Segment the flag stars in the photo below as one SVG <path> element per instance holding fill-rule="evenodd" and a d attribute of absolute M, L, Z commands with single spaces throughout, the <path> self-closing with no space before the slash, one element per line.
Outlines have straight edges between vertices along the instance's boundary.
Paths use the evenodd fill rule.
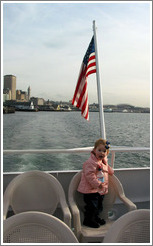
<path fill-rule="evenodd" d="M 95 52 L 94 41 L 94 36 L 93 36 L 88 48 L 83 60 L 83 62 L 86 66 L 87 64 L 87 63 L 89 59 L 90 54 L 93 52 Z"/>

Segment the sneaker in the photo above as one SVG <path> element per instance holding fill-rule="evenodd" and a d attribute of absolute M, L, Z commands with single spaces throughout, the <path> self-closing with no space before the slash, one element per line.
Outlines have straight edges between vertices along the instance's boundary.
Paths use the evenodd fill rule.
<path fill-rule="evenodd" d="M 83 225 L 94 228 L 99 228 L 100 226 L 100 224 L 95 221 L 90 221 L 85 219 L 83 222 Z"/>
<path fill-rule="evenodd" d="M 96 222 L 100 224 L 101 225 L 107 224 L 106 223 L 106 221 L 105 220 L 98 217 L 96 218 Z"/>

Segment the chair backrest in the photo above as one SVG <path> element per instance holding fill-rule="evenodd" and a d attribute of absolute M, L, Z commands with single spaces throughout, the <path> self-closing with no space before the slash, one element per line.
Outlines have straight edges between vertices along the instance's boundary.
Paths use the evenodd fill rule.
<path fill-rule="evenodd" d="M 70 183 L 69 190 L 70 191 L 69 194 L 69 196 L 71 192 L 71 196 L 72 195 L 75 202 L 78 208 L 81 215 L 80 219 L 81 217 L 82 219 L 82 215 L 84 210 L 84 205 L 83 194 L 77 191 L 77 189 L 81 179 L 82 171 L 78 172 L 77 174 L 75 174 Z"/>
<path fill-rule="evenodd" d="M 131 211 L 122 216 L 112 224 L 105 237 L 104 238 L 103 243 L 149 243 L 150 241 L 150 210 L 148 209 L 139 209 L 137 210 Z"/>
<path fill-rule="evenodd" d="M 103 210 L 101 216 L 103 219 L 107 220 L 109 216 L 109 212 L 110 212 L 115 202 L 116 198 L 118 194 L 118 189 L 122 190 L 122 194 L 124 193 L 122 185 L 118 179 L 115 175 L 111 176 L 109 174 L 109 181 L 108 192 L 105 196 L 103 202 Z"/>
<path fill-rule="evenodd" d="M 39 212 L 33 211 L 35 212 L 24 212 L 10 217 L 3 222 L 3 242 L 6 243 L 78 243 L 78 241 L 74 234 L 68 226 L 60 220 L 53 216 L 45 213 Z"/>
<path fill-rule="evenodd" d="M 81 221 L 82 221 L 84 208 L 83 194 L 77 191 L 77 189 L 81 179 L 82 171 L 81 171 L 76 174 L 75 174 L 70 183 L 69 190 L 69 202 L 71 205 L 71 198 L 72 196 L 73 200 L 77 206 L 79 210 L 80 214 Z M 108 213 L 109 211 L 112 207 L 116 199 L 117 193 L 116 195 L 116 190 L 114 184 L 114 178 L 115 180 L 117 179 L 114 175 L 111 177 L 109 177 L 109 190 L 107 195 L 105 195 L 102 215 L 104 219 L 108 219 Z"/>
<path fill-rule="evenodd" d="M 38 211 L 45 212 L 51 214 L 53 214 L 61 200 L 66 200 L 64 191 L 61 185 L 57 179 L 53 176 L 47 173 L 40 171 L 37 170 L 33 171 L 29 171 L 21 174 L 16 177 L 10 182 L 5 191 L 4 196 L 4 203 L 9 200 L 9 204 L 12 208 L 15 214 L 20 213 L 26 211 Z"/>

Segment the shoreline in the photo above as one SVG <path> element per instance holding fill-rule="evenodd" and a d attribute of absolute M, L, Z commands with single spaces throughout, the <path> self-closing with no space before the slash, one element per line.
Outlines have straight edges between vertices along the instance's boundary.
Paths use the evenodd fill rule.
<path fill-rule="evenodd" d="M 30 109 L 32 110 L 28 109 L 30 110 L 26 109 L 3 109 L 3 114 L 8 114 L 18 112 L 31 112 L 29 113 L 34 112 L 51 112 L 49 113 L 54 112 L 70 112 L 68 113 L 75 112 L 79 112 L 80 114 L 81 110 L 80 111 L 78 110 L 41 110 L 33 109 L 35 110 Z M 139 112 L 140 111 L 130 112 L 131 111 L 125 112 L 119 111 L 115 111 L 107 112 L 109 111 L 104 111 L 104 113 L 110 113 L 108 114 L 117 113 L 121 113 L 126 114 L 130 113 L 131 114 L 136 113 L 141 114 L 139 113 L 146 114 L 144 113 L 149 114 L 151 113 L 146 111 L 146 112 L 141 111 Z M 89 113 L 95 112 L 98 113 L 100 112 L 96 110 L 94 111 L 92 110 L 91 112 L 89 109 Z"/>

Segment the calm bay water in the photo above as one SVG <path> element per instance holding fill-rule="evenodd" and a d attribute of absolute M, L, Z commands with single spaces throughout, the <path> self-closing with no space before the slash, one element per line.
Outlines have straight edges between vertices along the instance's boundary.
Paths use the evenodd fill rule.
<path fill-rule="evenodd" d="M 17 112 L 14 114 L 3 114 L 3 149 L 44 149 L 90 147 L 94 145 L 95 140 L 100 137 L 99 122 L 99 112 L 90 112 L 90 121 L 88 122 L 81 117 L 80 112 Z M 150 147 L 150 114 L 132 113 L 105 113 L 105 123 L 107 139 L 111 142 L 111 145 L 118 146 L 143 147 Z M 52 170 L 76 170 L 81 169 L 84 161 L 89 157 L 89 153 L 69 154 L 60 154 L 15 154 L 3 155 L 3 171 L 5 172 L 22 171 L 33 170 L 35 169 L 47 171 Z M 115 164 L 115 168 L 136 167 L 145 167 L 150 165 L 150 159 L 149 152 L 144 152 L 142 153 L 116 153 Z M 108 157 L 110 162 L 111 153 Z"/>

